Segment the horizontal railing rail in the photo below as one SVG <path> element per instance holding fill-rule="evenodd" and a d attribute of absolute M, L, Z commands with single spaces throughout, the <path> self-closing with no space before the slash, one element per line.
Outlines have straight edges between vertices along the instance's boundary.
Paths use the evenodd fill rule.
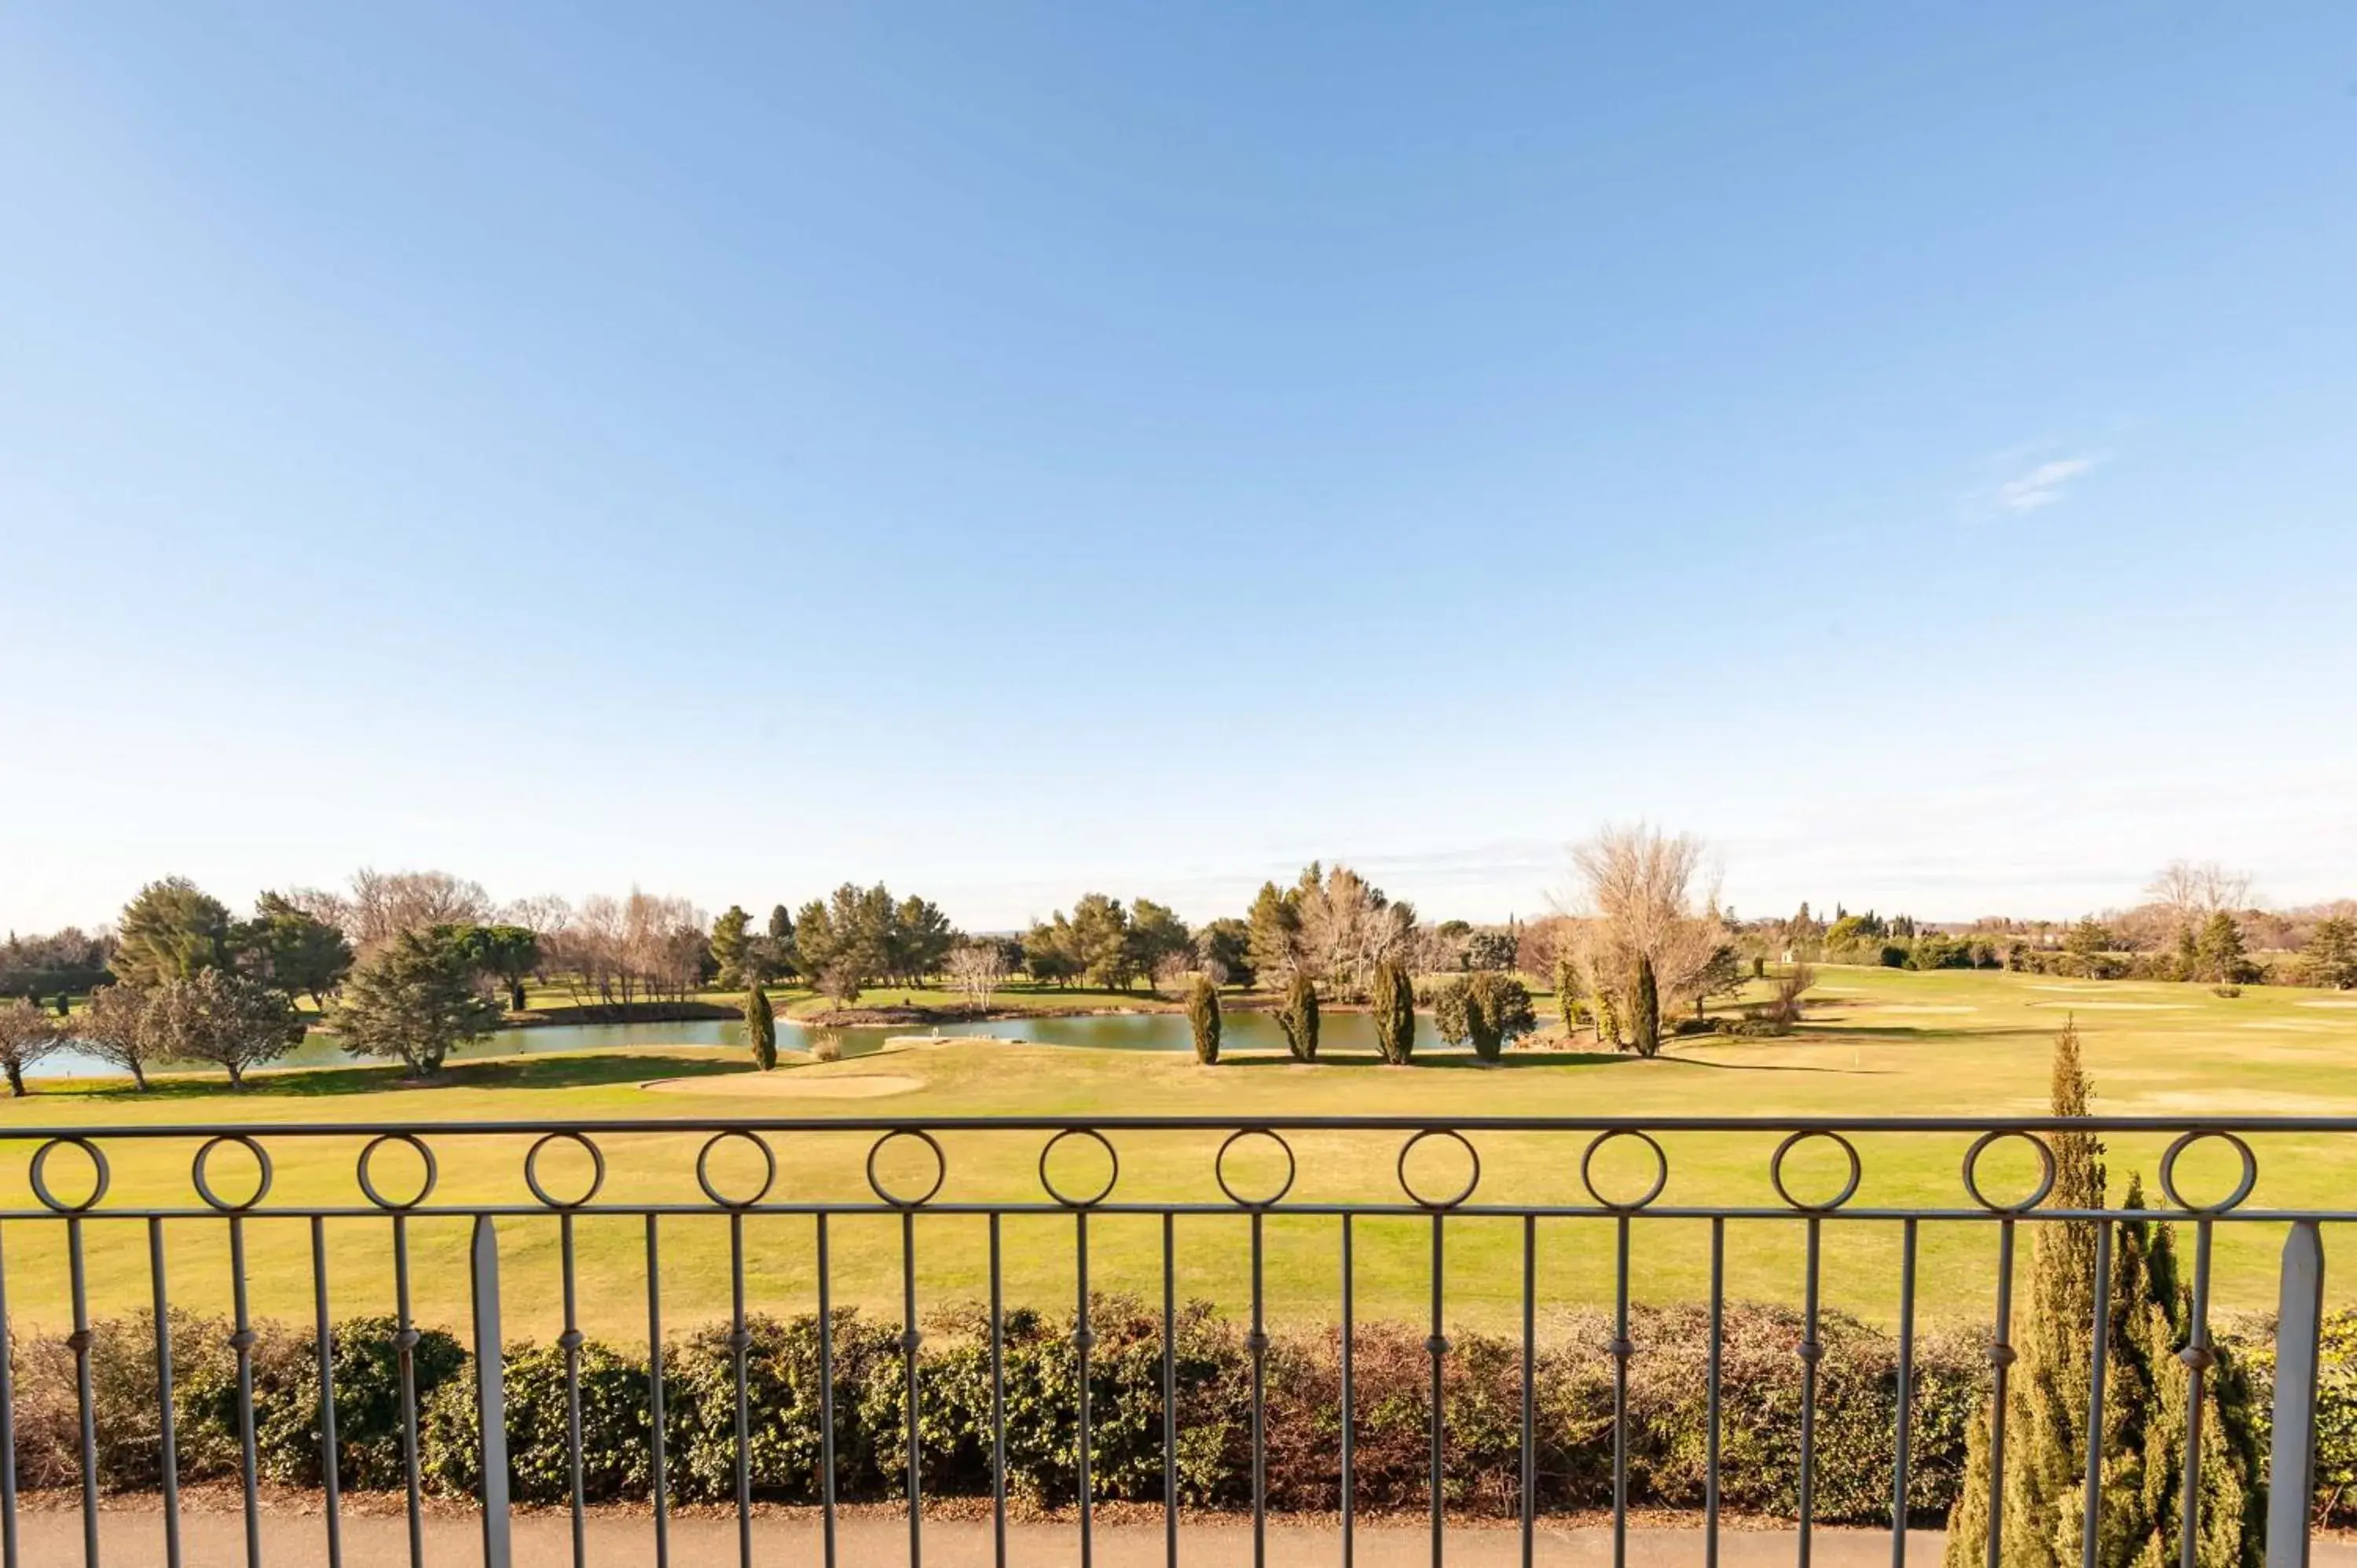
<path fill-rule="evenodd" d="M 2001 1563 L 2010 1370 L 2017 1358 L 2018 1228 L 2079 1227 L 2094 1249 L 2083 1422 L 2084 1562 L 2098 1562 L 2114 1249 L 2127 1227 L 2173 1221 L 2192 1234 L 2179 1347 L 2186 1428 L 2173 1553 L 2189 1568 L 2220 1522 L 2203 1515 L 2204 1419 L 2214 1396 L 2213 1237 L 2219 1225 L 2286 1230 L 2275 1286 L 2273 1446 L 2265 1547 L 2271 1568 L 2306 1562 L 2323 1296 L 2323 1224 L 2357 1221 L 2357 1208 L 2301 1200 L 2315 1182 L 2263 1182 L 2262 1152 L 2292 1140 L 2295 1174 L 2313 1168 L 2316 1140 L 2357 1133 L 2356 1117 L 1139 1116 L 845 1117 L 0 1125 L 0 1568 L 22 1561 L 16 1363 L 40 1331 L 19 1283 L 62 1245 L 60 1342 L 71 1358 L 84 1563 L 102 1563 L 100 1412 L 93 1367 L 93 1258 L 110 1281 L 144 1267 L 167 1562 L 182 1563 L 173 1321 L 191 1302 L 172 1285 L 169 1240 L 199 1228 L 224 1240 L 246 1561 L 264 1557 L 250 1249 L 259 1227 L 307 1226 L 323 1520 L 317 1560 L 341 1568 L 345 1549 L 328 1264 L 330 1227 L 387 1225 L 398 1360 L 400 1466 L 413 1564 L 425 1562 L 414 1226 L 463 1220 L 484 1562 L 503 1568 L 513 1557 L 506 1378 L 504 1240 L 537 1223 L 556 1227 L 554 1279 L 533 1281 L 533 1308 L 561 1307 L 572 1557 L 587 1563 L 579 1226 L 630 1219 L 643 1225 L 650 1490 L 656 1562 L 672 1560 L 662 1245 L 674 1224 L 725 1220 L 737 1557 L 754 1562 L 757 1512 L 749 1357 L 756 1315 L 773 1306 L 748 1269 L 748 1222 L 804 1221 L 817 1350 L 816 1474 L 824 1562 L 835 1561 L 837 1520 L 836 1221 L 894 1224 L 909 1563 L 921 1562 L 926 1520 L 919 1238 L 952 1217 L 986 1225 L 987 1427 L 994 1554 L 1007 1562 L 1009 1419 L 1006 1402 L 1006 1226 L 1055 1216 L 1070 1222 L 1074 1523 L 1083 1568 L 1094 1554 L 1092 1221 L 1158 1219 L 1163 1522 L 1168 1561 L 1180 1557 L 1178 1225 L 1240 1219 L 1247 1228 L 1248 1495 L 1255 1563 L 1265 1563 L 1269 1507 L 1269 1220 L 1333 1222 L 1340 1408 L 1333 1456 L 1344 1563 L 1353 1552 L 1361 1221 L 1424 1222 L 1430 1557 L 1444 1561 L 1450 1486 L 1445 1418 L 1450 1238 L 1472 1222 L 1518 1221 L 1522 1552 L 1532 1562 L 1540 1509 L 1536 1401 L 1542 1238 L 1556 1224 L 1609 1226 L 1613 1560 L 1628 1556 L 1633 1283 L 1631 1239 L 1638 1227 L 1681 1220 L 1708 1227 L 1704 1539 L 1715 1563 L 1721 1519 L 1723 1343 L 1729 1227 L 1781 1222 L 1801 1226 L 1797 1552 L 1805 1566 L 1814 1529 L 1826 1223 L 1894 1230 L 1898 1362 L 1889 1498 L 1893 1564 L 1906 1562 L 1921 1237 L 1928 1226 L 1994 1227 L 1986 1434 L 1987 1564 Z M 2057 1202 L 2057 1177 L 2089 1135 L 2147 1142 L 2156 1156 L 2153 1206 Z M 1873 1156 L 1942 1142 L 1954 1176 L 1878 1179 Z M 2179 1168 L 2191 1155 L 2206 1167 L 2210 1188 L 2188 1194 Z M 1338 1161 L 1308 1182 L 1297 1140 Z M 1510 1179 L 1484 1166 L 1483 1146 L 1516 1155 Z M 144 1259 L 123 1260 L 127 1232 L 143 1232 Z M 1990 1163 L 2010 1164 L 2011 1187 L 1994 1191 Z"/>

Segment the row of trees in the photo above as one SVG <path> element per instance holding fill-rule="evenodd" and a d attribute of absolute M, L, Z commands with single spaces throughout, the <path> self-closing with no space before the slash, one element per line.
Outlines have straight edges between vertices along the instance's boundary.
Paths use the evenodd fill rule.
<path fill-rule="evenodd" d="M 1451 1045 L 1469 1045 L 1482 1060 L 1495 1061 L 1512 1040 L 1535 1032 L 1539 1024 L 1529 990 L 1519 979 L 1501 972 L 1485 970 L 1448 979 L 1426 998 L 1434 1012 L 1436 1031 Z M 1370 978 L 1369 999 L 1379 1053 L 1388 1064 L 1406 1065 L 1414 1054 L 1417 1029 L 1417 995 L 1408 972 L 1391 961 L 1380 961 Z M 1294 1060 L 1312 1063 L 1318 1058 L 1322 1010 L 1317 984 L 1306 972 L 1297 972 L 1286 983 L 1275 1015 Z M 1185 1002 L 1197 1058 L 1208 1066 L 1219 1061 L 1223 1026 L 1219 984 L 1209 974 L 1194 975 Z"/>
<path fill-rule="evenodd" d="M 1837 906 L 1831 920 L 1815 919 L 1805 902 L 1794 917 L 1740 927 L 1747 947 L 1795 958 L 1912 969 L 2006 969 L 2079 977 L 2196 982 L 2230 986 L 2270 982 L 2357 989 L 2357 901 L 2346 900 L 2287 909 L 2266 908 L 2256 903 L 2251 875 L 2218 865 L 2178 860 L 2161 868 L 2146 888 L 2143 903 L 2065 922 L 1988 918 L 1964 925 L 1932 926 L 1903 915 L 1884 918 L 1871 910 L 1856 915 Z"/>

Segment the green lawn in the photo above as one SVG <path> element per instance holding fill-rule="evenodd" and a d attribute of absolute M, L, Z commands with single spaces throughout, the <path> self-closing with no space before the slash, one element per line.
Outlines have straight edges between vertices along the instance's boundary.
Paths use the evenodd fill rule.
<path fill-rule="evenodd" d="M 966 1041 L 821 1066 L 794 1059 L 771 1089 L 753 1090 L 734 1053 L 695 1048 L 489 1061 L 459 1069 L 447 1088 L 402 1090 L 384 1069 L 264 1074 L 243 1097 L 186 1082 L 141 1097 L 125 1090 L 48 1090 L 0 1111 L 15 1125 L 254 1121 L 890 1115 L 1395 1113 L 1436 1119 L 1483 1114 L 2010 1114 L 2043 1110 L 2051 1035 L 2074 1013 L 2104 1113 L 2357 1113 L 2357 998 L 2264 987 L 2224 1000 L 2196 985 L 2072 983 L 2004 974 L 1828 970 L 1806 1033 L 1789 1040 L 1680 1042 L 1661 1060 L 1532 1050 L 1490 1070 L 1444 1050 L 1404 1070 L 1350 1057 L 1313 1066 L 1248 1055 L 1207 1070 L 1178 1055 Z M 1446 1282 L 1451 1321 L 1505 1328 L 1519 1318 L 1520 1224 L 1470 1219 L 1450 1222 Z M 581 1314 L 593 1333 L 644 1334 L 643 1225 L 635 1219 L 578 1220 Z M 1278 1214 L 1267 1220 L 1266 1287 L 1272 1316 L 1297 1322 L 1333 1316 L 1338 1252 L 1334 1221 Z M 1417 1320 L 1428 1308 L 1430 1225 L 1415 1219 L 1359 1222 L 1360 1314 Z M 1769 1137 L 1714 1135 L 1671 1139 L 1668 1203 L 1769 1203 Z M 1963 1138 L 1867 1138 L 1860 1204 L 1957 1205 Z M 1897 1226 L 1847 1221 L 1824 1227 L 1827 1304 L 1886 1320 L 1896 1309 Z M 2349 1205 L 2357 1160 L 2348 1140 L 2286 1136 L 2263 1142 L 2258 1206 Z M 701 1216 L 665 1221 L 665 1317 L 674 1326 L 726 1311 L 726 1220 Z M 1301 1135 L 1295 1197 L 1311 1201 L 1394 1195 L 1396 1136 Z M 1921 1291 L 1927 1314 L 1975 1316 L 1988 1310 L 1995 1228 L 1975 1224 L 1925 1229 Z M 1482 1201 L 1576 1199 L 1579 1139 L 1484 1135 Z M 815 1290 L 810 1220 L 757 1216 L 746 1223 L 748 1294 L 757 1308 L 806 1311 Z M 972 1133 L 950 1137 L 946 1199 L 1036 1199 L 1038 1136 Z M 1212 1135 L 1124 1136 L 1120 1197 L 1212 1199 Z M 1612 1223 L 1579 1219 L 1541 1224 L 1540 1286 L 1547 1303 L 1610 1299 Z M 898 1312 L 899 1222 L 882 1215 L 835 1220 L 834 1279 L 838 1300 Z M 1248 1302 L 1247 1221 L 1224 1216 L 1179 1223 L 1180 1291 L 1239 1309 Z M 1060 1216 L 1006 1222 L 1008 1302 L 1059 1306 L 1071 1299 L 1071 1219 Z M 63 1227 L 44 1219 L 2 1227 L 11 1309 L 46 1326 L 65 1315 Z M 697 1134 L 612 1136 L 607 1197 L 692 1200 Z M 305 1223 L 263 1217 L 247 1223 L 255 1311 L 307 1317 L 311 1291 Z M 510 1324 L 544 1332 L 560 1321 L 555 1219 L 504 1226 Z M 916 1222 L 920 1301 L 978 1296 L 985 1279 L 984 1220 L 940 1214 Z M 1633 1227 L 1637 1291 L 1653 1300 L 1700 1295 L 1707 1283 L 1707 1226 L 1649 1219 Z M 861 1198 L 867 1136 L 828 1133 L 780 1139 L 778 1196 Z M 1727 1269 L 1733 1295 L 1796 1298 L 1803 1225 L 1781 1220 L 1730 1226 Z M 390 1222 L 371 1219 L 330 1227 L 331 1270 L 339 1315 L 391 1306 Z M 413 1220 L 414 1284 L 421 1317 L 457 1325 L 465 1319 L 464 1222 Z M 89 1222 L 90 1299 L 99 1313 L 135 1308 L 148 1294 L 145 1241 L 135 1221 Z M 1103 1215 L 1090 1222 L 1096 1286 L 1159 1294 L 1159 1221 Z M 2219 1226 L 2215 1299 L 2225 1311 L 2269 1306 L 2278 1233 L 2264 1226 Z M 520 1141 L 444 1141 L 443 1197 L 522 1200 Z M 357 1140 L 279 1144 L 276 1198 L 347 1201 Z M 113 1202 L 188 1198 L 188 1143 L 116 1144 Z M 221 1225 L 187 1221 L 169 1239 L 176 1299 L 228 1301 Z M 2159 1141 L 2126 1138 L 2110 1150 L 2115 1182 L 2157 1168 Z M 819 1085 L 883 1073 L 915 1085 L 886 1098 L 827 1098 Z M 2228 1159 L 2189 1155 L 2179 1181 L 2196 1197 L 2231 1184 Z M 23 1144 L 0 1155 L 0 1205 L 27 1206 Z M 2030 1162 L 1991 1156 L 1989 1186 L 2018 1191 Z M 687 1092 L 649 1092 L 648 1079 L 700 1076 Z M 1462 1176 L 1437 1158 L 1423 1179 L 1437 1188 Z M 231 1187 L 243 1165 L 227 1155 L 219 1179 Z M 1832 1162 L 1795 1164 L 1823 1183 Z M 1643 1173 L 1616 1163 L 1619 1190 Z M 1259 1172 L 1239 1158 L 1239 1187 Z M 552 1156 L 550 1185 L 571 1174 Z"/>

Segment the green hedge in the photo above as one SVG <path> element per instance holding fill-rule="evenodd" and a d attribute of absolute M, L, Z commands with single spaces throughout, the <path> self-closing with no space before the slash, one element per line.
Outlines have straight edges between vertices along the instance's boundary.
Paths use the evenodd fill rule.
<path fill-rule="evenodd" d="M 1796 1505 L 1802 1383 L 1797 1312 L 1739 1303 L 1727 1308 L 1723 1346 L 1722 1498 L 1731 1510 L 1790 1516 Z M 1631 1498 L 1641 1506 L 1699 1508 L 1705 1491 L 1707 1320 L 1699 1306 L 1632 1311 L 1629 1391 Z M 1816 1498 L 1821 1520 L 1872 1522 L 1887 1519 L 1897 1394 L 1896 1342 L 1883 1330 L 1830 1313 L 1820 1325 Z M 1549 1322 L 1535 1367 L 1540 1507 L 1554 1511 L 1609 1504 L 1613 1394 L 1609 1324 L 1599 1314 L 1566 1313 Z M 1159 1501 L 1163 1487 L 1161 1334 L 1158 1312 L 1125 1297 L 1093 1303 L 1091 1392 L 1095 1494 L 1103 1500 Z M 1234 1507 L 1249 1500 L 1251 1357 L 1242 1327 L 1196 1303 L 1181 1313 L 1177 1340 L 1179 1494 L 1189 1505 Z M 1371 1324 L 1354 1338 L 1357 1503 L 1369 1510 L 1427 1506 L 1430 1360 L 1420 1328 Z M 1511 1514 L 1518 1505 L 1521 1467 L 1521 1345 L 1503 1336 L 1454 1334 L 1442 1382 L 1448 1505 L 1466 1513 Z M 1045 1506 L 1070 1502 L 1077 1482 L 1077 1368 L 1071 1318 L 1016 1310 L 1004 1326 L 1008 1480 L 1017 1496 Z M 763 1499 L 808 1503 L 821 1497 L 819 1336 L 814 1317 L 751 1321 L 746 1355 L 753 1490 Z M 898 1325 L 845 1310 L 834 1324 L 836 1493 L 842 1500 L 890 1500 L 905 1491 L 905 1384 Z M 1330 1510 L 1339 1504 L 1340 1343 L 1334 1332 L 1276 1335 L 1265 1354 L 1270 1501 L 1278 1509 Z M 991 1484 L 988 1318 L 964 1306 L 931 1318 L 918 1356 L 925 1487 L 933 1496 L 987 1495 Z M 675 1501 L 726 1501 L 734 1497 L 736 1379 L 724 1324 L 674 1337 L 663 1350 L 670 1485 Z M 1938 1523 L 1955 1497 L 1986 1379 L 1986 1331 L 1925 1328 L 1916 1344 L 1910 1508 L 1918 1522 Z M 651 1486 L 651 1435 L 644 1348 L 587 1342 L 580 1348 L 584 1476 L 589 1501 L 644 1500 Z M 395 1324 L 370 1317 L 339 1325 L 333 1341 L 342 1482 L 349 1487 L 390 1488 L 402 1480 Z M 153 1488 L 159 1471 L 152 1320 L 134 1316 L 95 1325 L 92 1349 L 102 1485 L 118 1491 Z M 238 1466 L 234 1358 L 221 1320 L 175 1316 L 176 1419 L 184 1481 L 231 1479 Z M 306 1488 L 320 1482 L 316 1359 L 307 1330 L 264 1324 L 254 1351 L 262 1479 Z M 512 1485 L 520 1501 L 559 1501 L 568 1490 L 565 1355 L 554 1344 L 511 1346 L 505 1369 Z M 15 1342 L 19 1474 L 27 1487 L 72 1485 L 79 1445 L 72 1357 L 55 1338 Z M 479 1484 L 473 1380 L 458 1343 L 428 1330 L 416 1345 L 424 1466 L 433 1490 L 465 1495 Z M 2330 1511 L 2357 1481 L 2357 1314 L 2343 1314 L 2328 1329 L 2318 1501 Z M 2265 1405 L 2265 1344 L 2245 1351 Z"/>

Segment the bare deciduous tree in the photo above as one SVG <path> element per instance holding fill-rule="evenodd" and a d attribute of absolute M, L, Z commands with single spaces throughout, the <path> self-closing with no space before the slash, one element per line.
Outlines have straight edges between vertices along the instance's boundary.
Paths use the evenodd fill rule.
<path fill-rule="evenodd" d="M 1006 983 L 1008 972 L 1006 951 L 996 940 L 963 943 L 951 950 L 947 961 L 948 972 L 955 986 L 966 996 L 971 1011 L 977 1016 L 988 1011 L 995 991 Z"/>
<path fill-rule="evenodd" d="M 352 875 L 348 892 L 307 888 L 293 890 L 287 900 L 296 908 L 341 929 L 358 955 L 364 958 L 406 931 L 425 932 L 436 926 L 482 924 L 492 918 L 493 906 L 480 884 L 436 870 L 385 873 L 364 867 Z"/>
<path fill-rule="evenodd" d="M 1815 970 L 1805 961 L 1796 961 L 1773 978 L 1771 998 L 1764 1009 L 1764 1015 L 1779 1033 L 1787 1033 L 1800 1022 L 1803 1006 L 1802 998 L 1815 983 Z"/>
<path fill-rule="evenodd" d="M 2217 862 L 2194 863 L 2176 859 L 2164 867 L 2145 890 L 2147 899 L 2169 912 L 2178 931 L 2195 930 L 2216 912 L 2238 912 L 2251 906 L 2253 880 L 2250 873 L 2230 870 Z"/>
<path fill-rule="evenodd" d="M 576 1005 L 623 1007 L 641 1001 L 683 1000 L 702 983 L 709 920 L 689 899 L 650 895 L 635 888 L 623 899 L 602 895 L 585 898 L 558 932 L 543 934 L 542 945 L 549 968 L 562 974 Z"/>
<path fill-rule="evenodd" d="M 1697 904 L 1693 889 L 1704 859 L 1704 845 L 1690 835 L 1667 836 L 1641 823 L 1606 828 L 1572 852 L 1585 903 L 1594 918 L 1582 933 L 1583 961 L 1595 993 L 1620 1002 L 1619 1012 L 1631 1023 L 1633 1047 L 1641 1055 L 1654 1056 L 1660 1046 L 1658 997 L 1688 995 L 1697 986 L 1722 939 L 1714 897 Z"/>
<path fill-rule="evenodd" d="M 1361 998 L 1370 993 L 1375 966 L 1387 961 L 1412 967 L 1416 941 L 1416 918 L 1412 905 L 1394 901 L 1351 869 L 1340 865 L 1322 874 L 1316 864 L 1305 870 L 1297 888 L 1298 935 L 1296 939 L 1302 969 L 1321 978 L 1333 993 Z"/>
<path fill-rule="evenodd" d="M 1152 985 L 1157 992 L 1177 986 L 1198 970 L 1196 962 L 1189 951 L 1165 953 L 1155 961 L 1150 975 Z M 1223 979 L 1211 980 L 1213 986 L 1223 983 Z"/>

